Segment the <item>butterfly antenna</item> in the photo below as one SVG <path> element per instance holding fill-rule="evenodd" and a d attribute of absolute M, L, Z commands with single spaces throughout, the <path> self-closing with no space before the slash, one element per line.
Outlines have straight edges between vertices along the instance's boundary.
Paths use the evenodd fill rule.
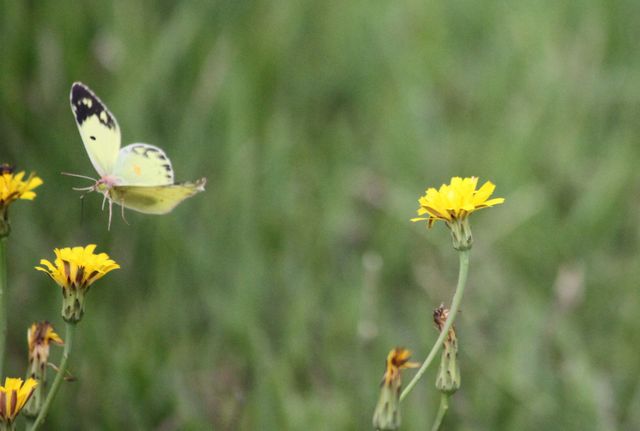
<path fill-rule="evenodd" d="M 87 187 L 72 187 L 72 190 L 77 191 L 84 191 L 89 192 L 95 190 L 95 186 L 91 186 Z"/>
<path fill-rule="evenodd" d="M 97 179 L 87 176 L 71 173 L 65 172 L 61 172 L 62 175 L 87 179 L 92 181 L 97 182 Z"/>

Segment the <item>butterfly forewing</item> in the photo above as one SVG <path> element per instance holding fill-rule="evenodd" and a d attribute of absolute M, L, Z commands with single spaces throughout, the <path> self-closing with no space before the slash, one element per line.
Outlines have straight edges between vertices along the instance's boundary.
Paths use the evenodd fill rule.
<path fill-rule="evenodd" d="M 174 172 L 170 161 L 162 149 L 152 145 L 140 143 L 134 143 L 122 148 L 119 153 L 113 173 L 120 185 L 143 185 L 147 186 L 170 185 L 174 183 Z"/>
<path fill-rule="evenodd" d="M 113 173 L 121 143 L 120 130 L 116 119 L 98 97 L 84 84 L 77 82 L 72 85 L 70 97 L 72 110 L 82 139 L 86 150 L 95 169 L 103 177 Z"/>

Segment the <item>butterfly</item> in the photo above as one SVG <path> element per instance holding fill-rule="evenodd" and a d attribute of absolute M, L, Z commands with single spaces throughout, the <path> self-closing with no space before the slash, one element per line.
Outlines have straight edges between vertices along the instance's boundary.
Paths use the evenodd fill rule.
<path fill-rule="evenodd" d="M 103 195 L 103 210 L 106 201 L 109 201 L 109 229 L 111 224 L 113 202 L 120 205 L 124 216 L 124 207 L 146 214 L 164 214 L 171 211 L 184 200 L 204 190 L 206 178 L 191 182 L 175 183 L 172 165 L 168 157 L 161 148 L 146 143 L 134 143 L 121 148 L 121 133 L 116 119 L 101 100 L 85 85 L 76 81 L 71 88 L 70 97 L 71 107 L 81 137 L 91 162 L 100 177 L 99 179 L 72 174 L 66 174 L 92 180 L 96 183 L 89 187 L 74 189 L 85 191 L 96 191 Z"/>

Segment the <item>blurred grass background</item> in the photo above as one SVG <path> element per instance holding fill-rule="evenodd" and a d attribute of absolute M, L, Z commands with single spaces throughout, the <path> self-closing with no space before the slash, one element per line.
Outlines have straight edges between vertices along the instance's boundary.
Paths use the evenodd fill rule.
<path fill-rule="evenodd" d="M 56 247 L 96 243 L 123 266 L 94 286 L 70 366 L 78 382 L 64 385 L 47 423 L 48 430 L 367 430 L 370 425 L 386 354 L 395 345 L 405 345 L 423 359 L 437 335 L 431 321 L 431 309 L 452 297 L 458 262 L 443 225 L 430 230 L 409 222 L 425 189 L 460 175 L 494 181 L 507 204 L 473 215 L 474 236 L 469 287 L 458 320 L 463 386 L 453 399 L 445 430 L 635 430 L 640 428 L 640 304 L 639 293 L 640 135 L 640 4 L 635 0 L 527 1 L 332 1 L 98 2 L 6 2 L 0 14 L 0 159 L 39 174 L 45 181 L 33 203 L 18 203 L 11 208 L 13 229 L 9 244 L 10 318 L 8 370 L 22 376 L 26 365 L 26 328 L 34 320 L 49 319 L 62 331 L 59 290 L 32 267 Z M 85 182 L 60 175 L 61 170 L 94 176 L 70 111 L 67 92 L 76 79 L 93 88 L 120 121 L 124 143 L 145 141 L 165 148 L 181 181 L 207 176 L 208 189 L 163 218 L 127 212 L 128 225 L 116 216 L 110 233 L 98 194 L 86 198 L 83 213 L 74 187 Z M 431 425 L 438 401 L 432 369 L 403 406 L 404 430 L 422 430 Z"/>

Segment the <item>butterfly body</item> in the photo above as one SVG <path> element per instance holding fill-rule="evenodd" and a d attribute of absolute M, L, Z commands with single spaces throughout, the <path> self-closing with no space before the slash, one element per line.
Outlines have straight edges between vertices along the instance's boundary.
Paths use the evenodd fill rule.
<path fill-rule="evenodd" d="M 192 182 L 175 183 L 173 167 L 168 157 L 161 148 L 146 143 L 134 143 L 121 148 L 121 138 L 119 126 L 116 119 L 98 97 L 84 84 L 77 82 L 72 85 L 70 98 L 72 111 L 86 150 L 93 165 L 100 176 L 94 185 L 85 189 L 103 194 L 105 201 L 109 200 L 110 216 L 112 203 L 146 214 L 164 214 L 169 212 L 184 200 L 204 190 L 205 178 Z"/>

